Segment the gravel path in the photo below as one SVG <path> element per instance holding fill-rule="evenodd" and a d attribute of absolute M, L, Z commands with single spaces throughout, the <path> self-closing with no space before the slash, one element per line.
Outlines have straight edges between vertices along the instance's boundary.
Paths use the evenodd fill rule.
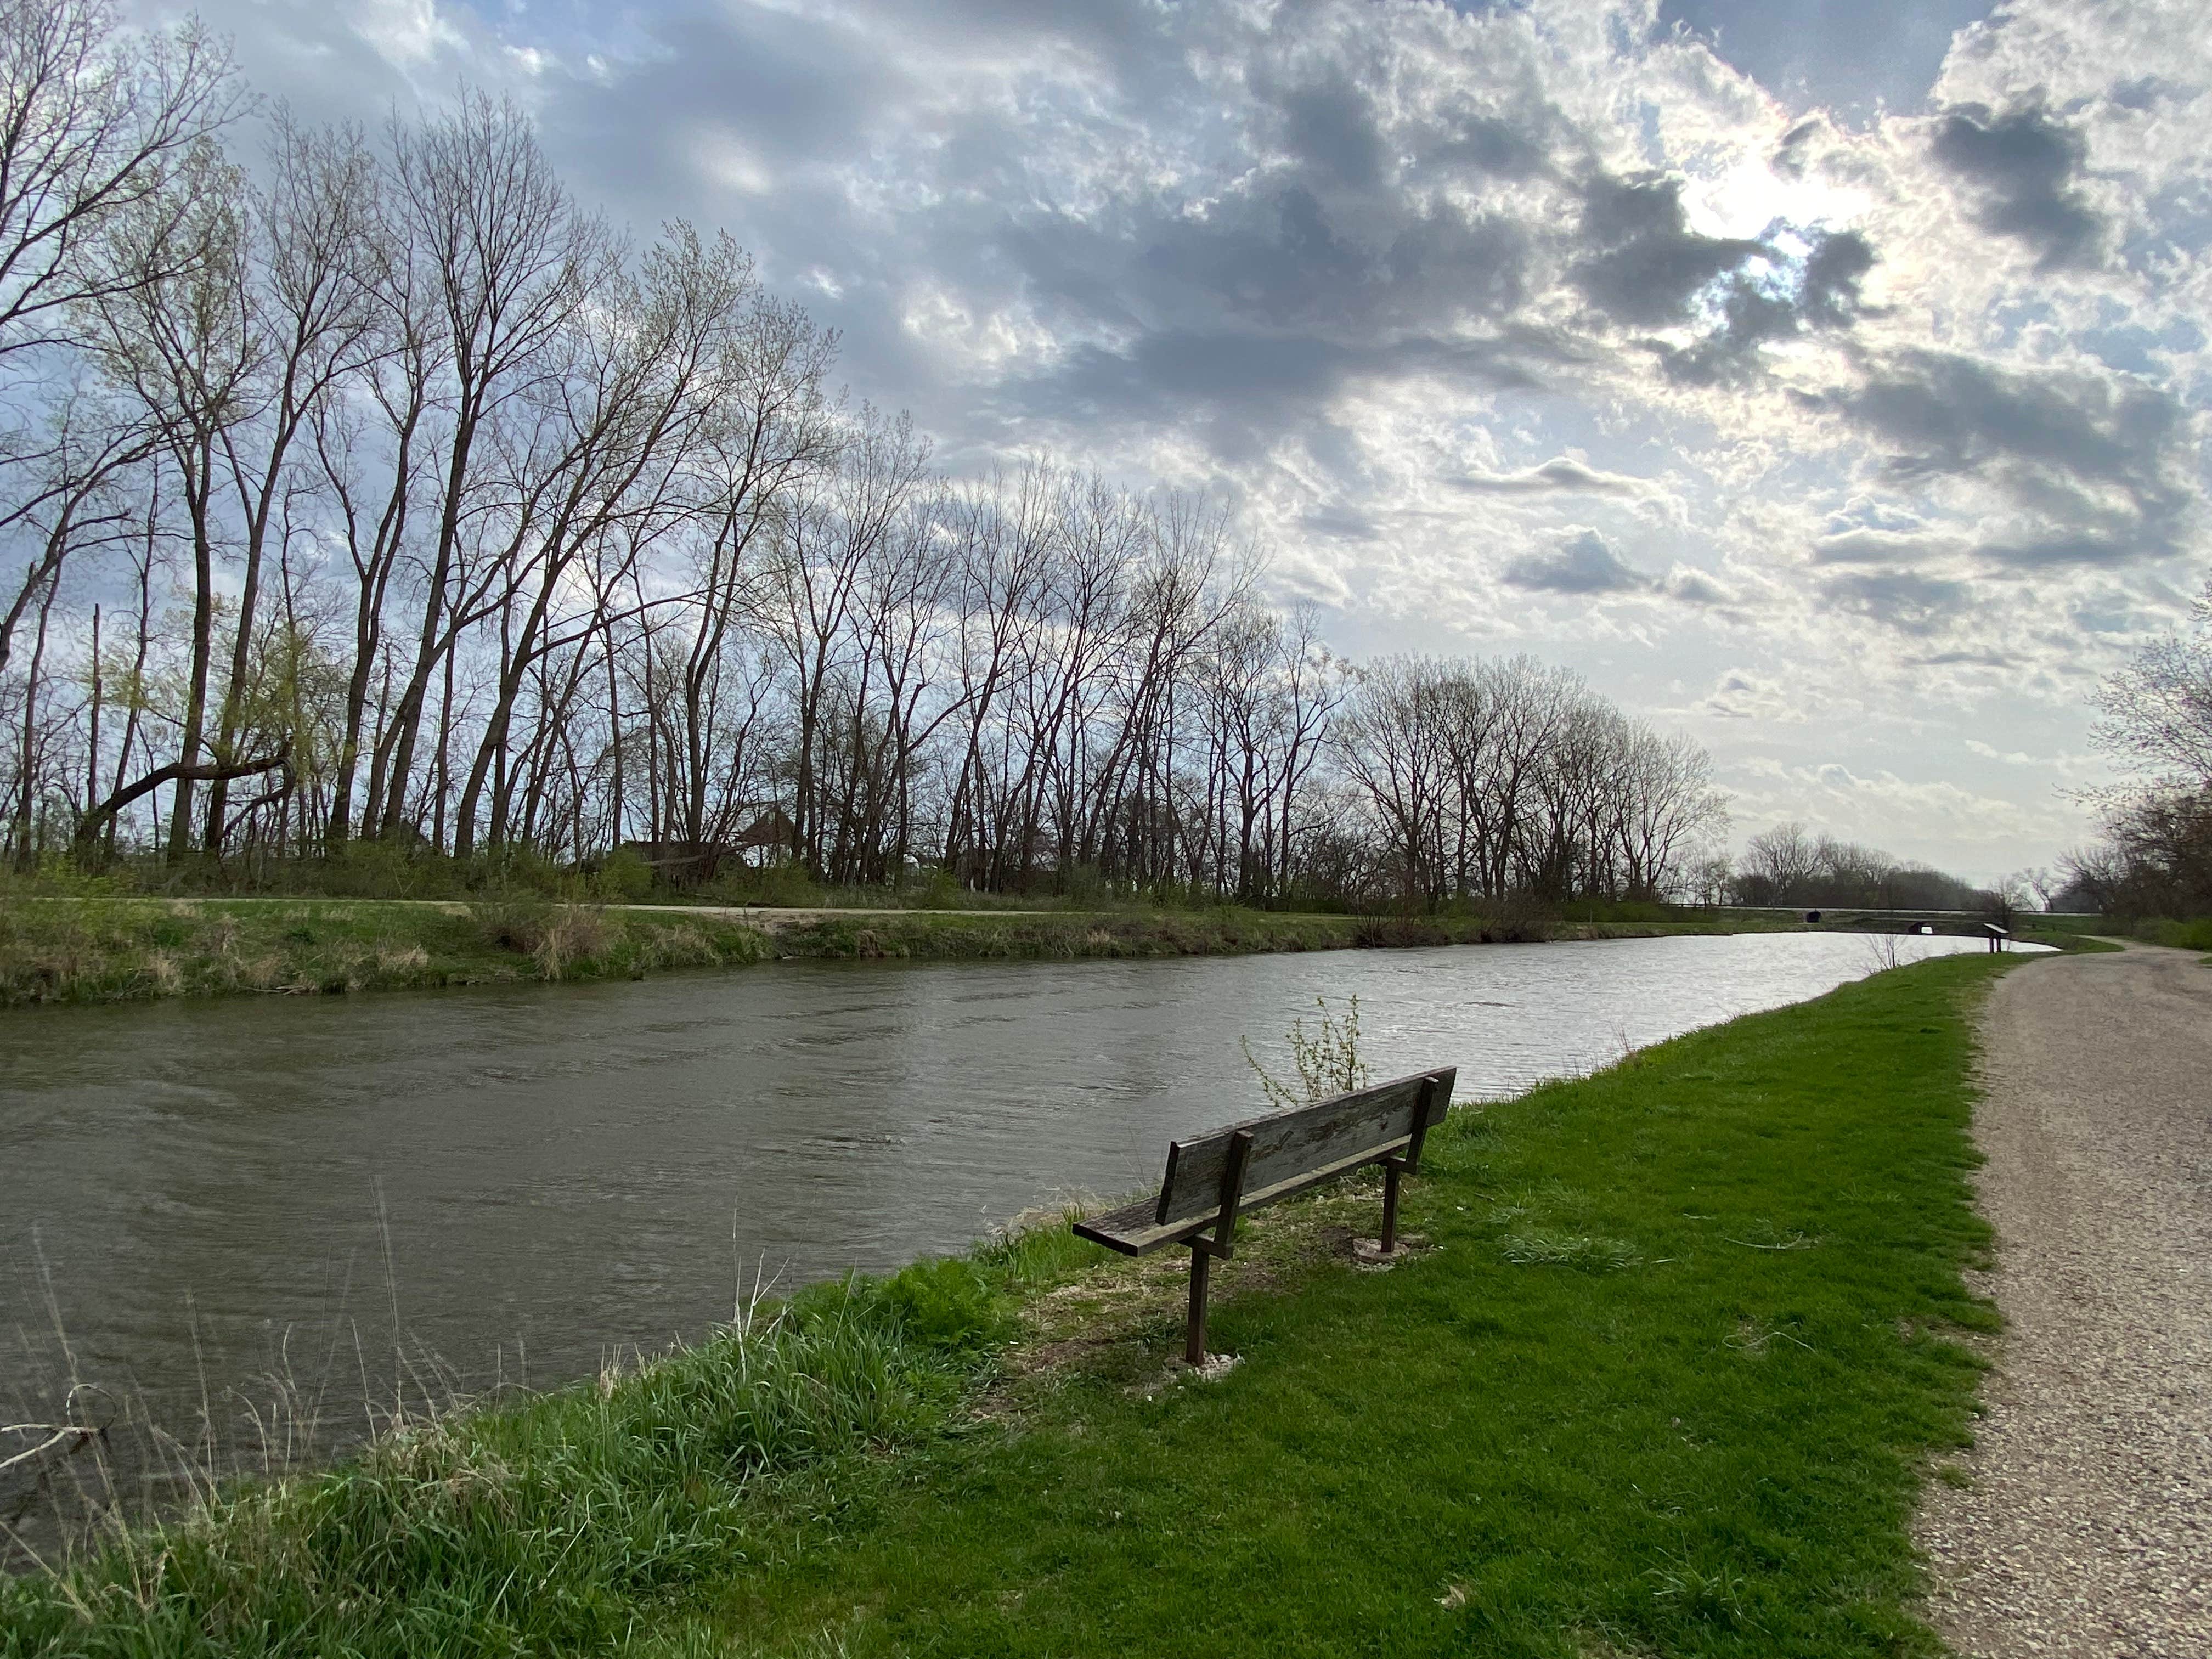
<path fill-rule="evenodd" d="M 1984 1025 L 1987 1097 L 1977 1113 L 1976 1136 L 1989 1161 L 1978 1177 L 1983 1209 L 1999 1233 L 1996 1271 L 1983 1284 L 2008 1318 L 1962 1490 L 1931 1482 L 1919 1529 L 1937 1582 L 1929 1612 L 1937 1628 L 1962 1654 L 1990 1659 L 2033 1655 L 2191 1659 L 2212 1656 L 2212 973 L 2192 953 L 2141 947 L 2119 954 L 2059 957 L 2016 969 L 1995 987 Z"/>

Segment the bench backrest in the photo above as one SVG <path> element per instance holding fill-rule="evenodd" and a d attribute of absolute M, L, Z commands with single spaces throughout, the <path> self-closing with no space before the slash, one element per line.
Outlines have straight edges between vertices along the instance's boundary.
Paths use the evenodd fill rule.
<path fill-rule="evenodd" d="M 1413 1143 L 1443 1120 L 1449 1106 L 1456 1068 L 1443 1068 L 1232 1125 L 1189 1140 L 1171 1142 L 1156 1219 L 1161 1225 L 1219 1212 L 1232 1143 L 1241 1133 L 1253 1137 L 1243 1176 L 1240 1208 L 1251 1207 L 1333 1174 L 1374 1161 Z"/>

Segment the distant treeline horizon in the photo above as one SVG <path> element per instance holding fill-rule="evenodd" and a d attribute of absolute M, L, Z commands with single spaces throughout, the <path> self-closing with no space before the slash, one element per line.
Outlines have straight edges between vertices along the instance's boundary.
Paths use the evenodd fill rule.
<path fill-rule="evenodd" d="M 274 113 L 252 167 L 225 146 L 248 99 L 222 46 L 199 30 L 137 34 L 100 8 L 43 0 L 10 11 L 0 218 L 0 850 L 15 867 L 325 860 L 355 845 L 475 864 L 597 865 L 623 847 L 667 884 L 771 863 L 835 885 L 898 883 L 926 866 L 966 890 L 1019 893 L 1110 890 L 1342 905 L 1666 898 L 1966 908 L 1985 889 L 1786 824 L 1726 857 L 1727 804 L 1699 744 L 1631 716 L 1567 671 L 1530 659 L 1342 659 L 1311 611 L 1268 601 L 1265 555 L 1206 494 L 1132 489 L 1046 455 L 980 479 L 942 476 L 912 422 L 836 392 L 837 337 L 763 286 L 743 249 L 676 222 L 641 247 L 576 204 L 518 109 L 477 94 L 373 136 Z M 2185 779 L 2116 805 L 2111 842 L 2067 863 L 2062 884 L 2104 904 L 2201 904 L 2205 791 Z M 2190 703 L 2203 665 L 2178 645 L 2107 691 L 2114 725 Z"/>
<path fill-rule="evenodd" d="M 576 204 L 518 109 L 477 94 L 374 137 L 274 114 L 265 157 L 250 170 L 224 147 L 245 89 L 206 36 L 119 33 L 100 11 L 52 1 L 23 10 L 10 166 L 45 190 L 1 205 L 0 371 L 13 416 L 0 526 L 21 582 L 0 590 L 0 817 L 13 864 L 316 860 L 361 842 L 493 863 L 522 855 L 582 866 L 628 844 L 673 876 L 726 861 L 787 864 L 830 884 L 896 882 L 924 863 L 984 891 L 1060 890 L 1078 881 L 1267 902 L 1660 896 L 1677 890 L 1726 817 L 1703 749 L 1628 717 L 1571 673 L 1528 659 L 1343 661 L 1308 612 L 1264 599 L 1264 556 L 1206 495 L 1130 489 L 1042 456 L 979 481 L 942 477 L 910 422 L 836 393 L 836 337 L 763 287 L 743 250 L 676 223 L 641 248 Z"/>

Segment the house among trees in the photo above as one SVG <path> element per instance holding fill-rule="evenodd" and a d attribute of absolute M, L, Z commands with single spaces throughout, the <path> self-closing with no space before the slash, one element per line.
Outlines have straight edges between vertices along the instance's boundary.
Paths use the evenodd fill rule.
<path fill-rule="evenodd" d="M 694 842 L 630 840 L 622 842 L 617 852 L 632 854 L 653 870 L 656 878 L 675 886 L 692 886 L 714 880 L 730 864 L 760 870 L 791 861 L 797 831 L 789 815 L 779 805 L 772 804 L 757 811 L 744 828 L 731 839 Z"/>

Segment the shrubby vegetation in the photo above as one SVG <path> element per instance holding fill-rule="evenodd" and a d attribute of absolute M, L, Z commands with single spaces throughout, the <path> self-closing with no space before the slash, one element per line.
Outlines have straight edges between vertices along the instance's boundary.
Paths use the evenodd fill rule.
<path fill-rule="evenodd" d="M 225 1483 L 191 1469 L 200 1498 L 182 1518 L 133 1528 L 118 1511 L 100 1520 L 89 1549 L 61 1572 L 0 1580 L 0 1654 L 107 1654 L 530 1652 L 608 1648 L 630 1634 L 650 1597 L 746 1565 L 760 1530 L 763 1501 L 779 1482 L 854 1457 L 878 1457 L 944 1430 L 989 1349 L 1007 1337 L 1011 1295 L 1042 1271 L 1097 1254 L 1060 1228 L 1034 1238 L 1003 1240 L 969 1260 L 925 1260 L 884 1280 L 856 1278 L 812 1287 L 781 1305 L 753 1299 L 728 1327 L 702 1344 L 609 1367 L 592 1382 L 491 1409 L 403 1412 L 360 1456 L 334 1472 L 268 1482 Z"/>
<path fill-rule="evenodd" d="M 470 904 L 430 905 L 317 901 L 186 903 L 97 897 L 68 904 L 31 902 L 0 907 L 0 1006 L 240 993 L 304 994 L 505 981 L 629 979 L 670 970 L 744 965 L 769 958 L 778 949 L 763 931 L 723 916 L 678 911 L 625 911 L 509 896 Z"/>
<path fill-rule="evenodd" d="M 1213 501 L 1168 490 L 1143 495 L 1045 459 L 981 479 L 940 477 L 908 421 L 835 394 L 836 337 L 763 285 L 740 248 L 676 223 L 641 246 L 574 204 L 517 109 L 477 96 L 373 136 L 274 113 L 252 167 L 234 149 L 244 88 L 205 37 L 129 34 L 100 0 L 25 0 L 0 21 L 0 166 L 43 182 L 0 200 L 0 374 L 13 428 L 0 459 L 0 817 L 12 863 L 135 864 L 151 882 L 347 885 L 392 865 L 342 854 L 360 845 L 501 880 L 536 861 L 575 873 L 625 857 L 632 886 L 696 883 L 765 863 L 836 885 L 902 880 L 926 865 L 961 890 L 1203 894 L 1267 904 L 1661 896 L 1721 814 L 1701 751 L 1632 722 L 1567 674 L 1528 662 L 1344 664 L 1304 614 L 1263 602 L 1261 556 Z"/>

